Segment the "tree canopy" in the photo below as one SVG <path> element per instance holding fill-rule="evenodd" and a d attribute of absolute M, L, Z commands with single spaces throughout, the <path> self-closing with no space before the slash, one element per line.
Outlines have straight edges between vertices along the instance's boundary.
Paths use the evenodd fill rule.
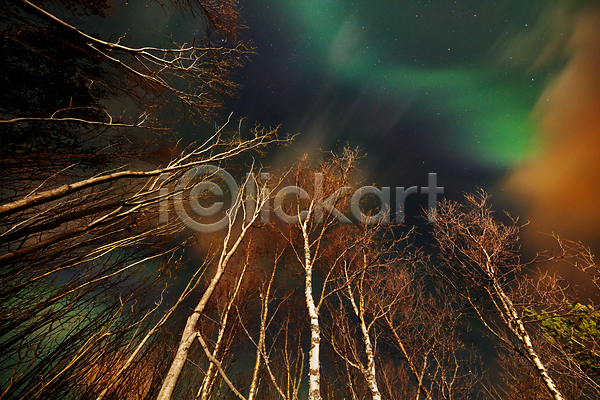
<path fill-rule="evenodd" d="M 273 129 L 234 123 L 222 105 L 238 88 L 231 75 L 255 54 L 244 36 L 239 2 L 231 0 L 179 0 L 154 2 L 168 13 L 184 12 L 204 27 L 204 33 L 183 43 L 128 45 L 125 36 L 116 40 L 88 30 L 82 18 L 110 19 L 113 2 L 81 0 L 5 0 L 1 12 L 0 169 L 0 399 L 299 399 L 429 399 L 522 398 L 551 399 L 600 398 L 598 342 L 600 311 L 580 290 L 547 267 L 556 263 L 586 276 L 587 283 L 599 290 L 600 271 L 589 248 L 555 236 L 555 248 L 526 258 L 520 236 L 523 226 L 516 217 L 495 215 L 487 192 L 468 193 L 462 202 L 445 200 L 428 210 L 430 223 L 423 239 L 415 229 L 390 221 L 389 210 L 372 198 L 359 201 L 361 149 L 345 147 L 310 161 L 307 156 L 278 169 L 244 158 L 245 176 L 232 178 L 234 189 L 218 165 L 235 165 L 244 153 L 260 156 L 266 147 L 292 143 Z M 212 122 L 215 129 L 203 128 L 198 143 L 184 143 L 167 115 L 193 123 Z M 222 207 L 223 226 L 217 233 L 194 231 L 200 221 L 214 223 L 213 210 Z"/>

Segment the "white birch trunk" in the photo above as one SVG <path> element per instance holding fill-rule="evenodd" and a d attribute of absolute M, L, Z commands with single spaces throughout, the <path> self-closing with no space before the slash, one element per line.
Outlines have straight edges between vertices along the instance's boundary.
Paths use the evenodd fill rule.
<path fill-rule="evenodd" d="M 200 316 L 204 310 L 225 269 L 225 265 L 220 263 L 215 274 L 212 279 L 208 287 L 193 312 L 188 318 L 174 359 L 162 386 L 157 399 L 160 400 L 167 400 L 171 399 L 176 384 L 187 359 L 187 355 L 192 344 L 197 337 L 196 326 Z"/>
<path fill-rule="evenodd" d="M 277 264 L 276 260 L 273 270 L 266 292 L 263 296 L 263 302 L 261 314 L 261 319 L 259 337 L 252 379 L 249 392 L 248 400 L 254 400 L 255 397 L 258 390 L 258 376 L 260 368 L 262 355 L 265 347 L 265 338 L 266 334 L 269 305 L 270 292 L 275 275 Z M 279 388 L 277 385 L 277 390 L 281 393 Z M 272 383 L 276 384 L 274 378 Z"/>
<path fill-rule="evenodd" d="M 215 359 L 218 359 L 218 354 L 221 349 L 221 347 L 227 326 L 229 314 L 240 288 L 246 269 L 247 265 L 245 265 L 238 280 L 236 285 L 235 290 L 228 303 L 220 322 L 220 326 L 216 343 L 212 354 Z M 203 400 L 207 400 L 213 385 L 215 376 L 217 372 L 217 368 L 213 362 L 209 360 L 209 368 L 208 368 L 199 391 L 196 398 L 200 397 Z"/>
<path fill-rule="evenodd" d="M 366 381 L 372 396 L 373 400 L 381 400 L 381 396 L 376 379 L 376 368 L 374 350 L 370 337 L 368 328 L 364 316 L 364 300 L 361 292 L 360 297 L 360 307 L 357 306 L 352 293 L 350 286 L 348 286 L 348 290 L 351 302 L 355 313 L 359 318 L 361 329 L 363 342 L 365 346 L 365 352 L 367 356 L 367 368 L 361 368 L 361 371 Z"/>
<path fill-rule="evenodd" d="M 521 342 L 525 348 L 538 373 L 542 379 L 546 387 L 555 400 L 564 400 L 563 396 L 559 390 L 551 376 L 549 375 L 545 366 L 538 355 L 533 346 L 529 335 L 511 300 L 505 293 L 495 278 L 494 281 L 494 288 L 499 295 L 508 317 L 517 327 L 509 327 Z"/>
<path fill-rule="evenodd" d="M 321 400 L 320 387 L 320 365 L 319 361 L 320 349 L 320 330 L 318 316 L 319 309 L 315 306 L 312 291 L 312 266 L 306 269 L 306 287 L 305 292 L 306 300 L 310 322 L 311 338 L 311 342 L 309 354 L 309 400 Z"/>
<path fill-rule="evenodd" d="M 308 400 L 321 400 L 320 385 L 320 364 L 319 360 L 320 352 L 320 342 L 319 309 L 315 304 L 312 288 L 312 283 L 313 261 L 310 250 L 310 245 L 307 227 L 308 222 L 310 218 L 310 211 L 309 215 L 301 225 L 304 244 L 304 258 L 305 280 L 305 296 L 310 323 L 311 338 L 310 342 L 309 361 L 309 389 Z"/>
<path fill-rule="evenodd" d="M 232 233 L 232 227 L 235 221 L 238 210 L 241 205 L 241 201 L 231 208 L 229 212 L 230 223 L 227 235 L 223 241 L 223 248 L 217 265 L 217 269 L 208 287 L 193 312 L 187 320 L 175 357 L 165 378 L 157 399 L 158 400 L 171 400 L 176 384 L 185 364 L 191 345 L 198 335 L 196 328 L 197 323 L 225 270 L 229 261 L 239 246 L 248 230 L 254 222 L 259 214 L 257 210 L 261 209 L 267 197 L 260 199 L 255 211 L 249 221 L 242 223 L 241 230 L 237 238 L 229 250 L 227 250 Z M 217 369 L 221 368 L 217 365 Z"/>

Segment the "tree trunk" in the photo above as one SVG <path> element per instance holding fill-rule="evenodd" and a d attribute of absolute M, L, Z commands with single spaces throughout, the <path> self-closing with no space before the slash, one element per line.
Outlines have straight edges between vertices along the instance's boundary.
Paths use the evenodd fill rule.
<path fill-rule="evenodd" d="M 181 372 L 187 359 L 191 345 L 197 337 L 196 326 L 200 316 L 204 310 L 225 269 L 226 265 L 220 264 L 208 287 L 193 312 L 188 318 L 174 359 L 158 395 L 157 400 L 170 400 Z"/>
<path fill-rule="evenodd" d="M 319 361 L 320 345 L 319 308 L 315 305 L 312 288 L 312 277 L 313 261 L 311 256 L 307 225 L 309 218 L 306 218 L 305 222 L 301 223 L 304 245 L 305 292 L 305 295 L 310 324 L 311 335 L 309 357 L 309 391 L 308 400 L 321 400 L 320 385 L 320 365 Z"/>
<path fill-rule="evenodd" d="M 375 362 L 374 349 L 370 339 L 369 330 L 365 321 L 364 314 L 364 299 L 362 291 L 362 288 L 359 288 L 360 292 L 359 307 L 356 303 L 350 286 L 348 284 L 347 289 L 348 293 L 355 315 L 359 318 L 363 341 L 365 348 L 365 352 L 367 356 L 367 367 L 364 369 L 362 363 L 360 363 L 362 373 L 366 381 L 372 396 L 372 400 L 381 400 L 381 396 L 376 379 L 376 366 Z"/>
<path fill-rule="evenodd" d="M 511 300 L 505 293 L 498 282 L 494 278 L 494 288 L 501 300 L 509 319 L 513 321 L 517 328 L 509 327 L 525 348 L 530 359 L 544 383 L 546 387 L 555 400 L 564 400 L 563 396 L 557 387 L 556 384 L 552 378 L 548 373 L 546 368 L 539 357 L 533 346 L 529 335 Z"/>

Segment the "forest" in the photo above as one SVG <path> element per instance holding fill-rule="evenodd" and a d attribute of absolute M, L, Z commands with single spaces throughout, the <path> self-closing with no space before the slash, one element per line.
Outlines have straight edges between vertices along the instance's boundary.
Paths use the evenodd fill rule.
<path fill-rule="evenodd" d="M 593 301 L 600 290 L 600 269 L 589 246 L 548 232 L 551 247 L 525 251 L 521 236 L 529 223 L 493 207 L 494 198 L 482 189 L 464 195 L 459 202 L 439 195 L 436 204 L 423 208 L 419 228 L 399 222 L 370 192 L 359 202 L 351 195 L 366 185 L 360 164 L 366 157 L 361 149 L 349 144 L 296 159 L 284 166 L 267 167 L 268 154 L 295 146 L 297 135 L 240 118 L 227 109 L 227 99 L 240 92 L 234 77 L 261 54 L 245 36 L 240 2 L 232 0 L 148 0 L 168 15 L 183 15 L 202 29 L 181 43 L 169 36 L 152 43 L 128 42 L 127 29 L 110 36 L 96 32 L 92 21 L 109 21 L 118 6 L 107 0 L 3 0 L 1 10 L 0 181 L 0 399 L 312 399 L 567 399 L 600 398 L 600 311 Z M 178 124 L 187 124 L 201 134 L 189 142 L 178 133 Z M 585 277 L 585 290 L 567 279 L 572 274 Z M 215 171 L 230 170 L 237 189 Z M 197 227 L 220 223 L 219 228 L 207 233 Z"/>

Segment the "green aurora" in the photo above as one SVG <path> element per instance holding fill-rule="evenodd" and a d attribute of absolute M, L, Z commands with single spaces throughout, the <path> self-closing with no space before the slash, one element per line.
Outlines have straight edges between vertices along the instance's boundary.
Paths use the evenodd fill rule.
<path fill-rule="evenodd" d="M 519 59 L 498 62 L 493 50 L 503 47 L 514 35 L 534 24 L 547 2 L 537 1 L 524 3 L 510 2 L 492 6 L 489 2 L 455 4 L 408 2 L 353 2 L 312 0 L 308 1 L 288 1 L 269 5 L 276 8 L 274 17 L 284 28 L 282 32 L 304 56 L 300 56 L 299 69 L 311 69 L 339 83 L 351 85 L 358 90 L 365 89 L 396 100 L 399 104 L 419 102 L 414 112 L 443 121 L 454 132 L 452 137 L 439 138 L 460 149 L 461 154 L 475 162 L 503 168 L 521 162 L 535 154 L 536 146 L 534 138 L 535 124 L 530 118 L 530 113 L 544 86 L 546 76 L 551 76 L 550 70 L 527 72 Z"/>

